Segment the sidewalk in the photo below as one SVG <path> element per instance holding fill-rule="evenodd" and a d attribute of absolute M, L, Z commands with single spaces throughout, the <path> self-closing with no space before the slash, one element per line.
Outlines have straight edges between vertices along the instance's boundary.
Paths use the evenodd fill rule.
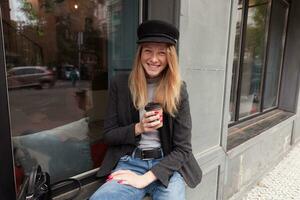
<path fill-rule="evenodd" d="M 267 173 L 265 177 L 254 186 L 245 196 L 242 200 L 300 200 L 300 143 L 298 143 L 274 169 L 268 173 Z"/>

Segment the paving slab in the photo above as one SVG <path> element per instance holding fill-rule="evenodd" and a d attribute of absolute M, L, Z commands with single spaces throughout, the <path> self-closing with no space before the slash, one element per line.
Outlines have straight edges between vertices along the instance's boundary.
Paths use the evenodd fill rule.
<path fill-rule="evenodd" d="M 300 142 L 293 147 L 293 148 L 274 169 L 269 172 L 264 176 L 262 180 L 257 183 L 241 200 L 300 200 Z"/>

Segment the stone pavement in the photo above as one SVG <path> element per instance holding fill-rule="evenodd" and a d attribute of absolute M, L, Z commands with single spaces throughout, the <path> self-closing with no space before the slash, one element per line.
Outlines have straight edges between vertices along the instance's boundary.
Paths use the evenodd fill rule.
<path fill-rule="evenodd" d="M 300 141 L 283 159 L 273 170 L 266 174 L 266 176 L 253 187 L 245 196 L 242 200 L 300 200 Z"/>

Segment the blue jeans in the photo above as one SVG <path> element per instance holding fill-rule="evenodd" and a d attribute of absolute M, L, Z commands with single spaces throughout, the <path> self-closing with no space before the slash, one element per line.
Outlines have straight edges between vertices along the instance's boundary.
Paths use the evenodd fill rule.
<path fill-rule="evenodd" d="M 185 200 L 185 186 L 184 181 L 182 177 L 178 172 L 174 172 L 170 179 L 168 187 L 166 189 L 159 181 L 155 181 L 143 189 L 139 189 L 128 185 L 119 184 L 116 180 L 112 180 L 107 182 L 100 187 L 90 198 L 90 200 L 141 200 L 147 193 L 151 196 L 153 200 Z M 142 160 L 138 158 L 133 158 L 135 157 L 127 155 L 120 158 L 120 159 L 116 167 L 113 171 L 116 171 L 122 169 L 126 169 L 142 175 L 148 171 L 162 159 Z"/>

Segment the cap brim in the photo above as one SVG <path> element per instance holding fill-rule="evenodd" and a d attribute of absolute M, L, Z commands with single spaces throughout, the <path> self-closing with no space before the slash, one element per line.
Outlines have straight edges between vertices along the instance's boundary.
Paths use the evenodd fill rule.
<path fill-rule="evenodd" d="M 170 39 L 162 37 L 145 37 L 147 38 L 143 38 L 137 41 L 138 44 L 149 42 L 162 43 L 166 43 L 174 45 L 176 44 L 176 42 Z"/>

